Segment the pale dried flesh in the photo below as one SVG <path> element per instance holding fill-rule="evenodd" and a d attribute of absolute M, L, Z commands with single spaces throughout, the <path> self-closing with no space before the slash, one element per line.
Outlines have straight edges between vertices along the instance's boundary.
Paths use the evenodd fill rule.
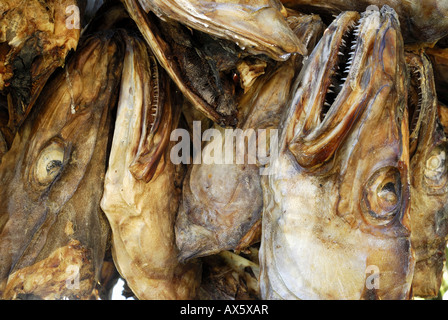
<path fill-rule="evenodd" d="M 409 176 L 408 129 L 406 103 L 407 81 L 403 45 L 396 14 L 388 7 L 366 11 L 360 20 L 357 12 L 344 12 L 333 21 L 303 67 L 282 122 L 279 157 L 272 163 L 272 174 L 262 177 L 264 199 L 262 238 L 260 253 L 260 291 L 263 299 L 405 299 L 410 297 L 414 263 L 410 239 L 409 204 Z M 346 78 L 334 73 L 339 68 L 346 74 Z M 350 54 L 343 49 L 351 46 Z"/>
<path fill-rule="evenodd" d="M 3 186 L 0 190 L 0 295 L 3 299 L 90 299 L 97 284 L 109 233 L 109 227 L 100 206 L 106 163 L 106 154 L 110 136 L 111 122 L 111 108 L 115 105 L 117 91 L 121 77 L 121 62 L 123 55 L 120 37 L 112 31 L 85 38 L 77 52 L 63 69 L 46 86 L 35 107 L 18 132 L 11 148 L 3 157 L 0 167 L 0 177 Z"/>

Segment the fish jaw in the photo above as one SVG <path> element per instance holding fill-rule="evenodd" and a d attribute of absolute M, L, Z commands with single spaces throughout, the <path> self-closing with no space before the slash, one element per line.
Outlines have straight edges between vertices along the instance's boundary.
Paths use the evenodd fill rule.
<path fill-rule="evenodd" d="M 448 180 L 446 164 L 447 142 L 446 135 L 440 123 L 438 109 L 438 104 L 432 67 L 429 58 L 423 53 L 407 53 L 410 77 L 416 79 L 410 83 L 417 85 L 416 92 L 418 98 L 410 96 L 409 101 L 410 114 L 412 113 L 410 128 L 411 128 L 411 137 L 410 144 L 412 149 L 410 166 L 412 171 L 411 180 L 411 235 L 412 245 L 415 252 L 416 265 L 412 284 L 414 296 L 423 297 L 434 297 L 438 294 L 442 279 L 446 243 L 448 239 L 448 224 L 446 220 L 448 209 L 447 203 L 448 197 Z"/>
<path fill-rule="evenodd" d="M 67 28 L 67 22 L 70 17 L 66 10 L 73 7 L 82 8 L 82 4 L 75 0 L 53 1 L 29 1 L 20 4 L 15 1 L 7 0 L 0 3 L 0 10 L 3 14 L 0 20 L 0 44 L 2 48 L 0 56 L 0 93 L 9 96 L 11 106 L 10 110 L 8 127 L 15 133 L 30 112 L 45 84 L 53 72 L 64 65 L 68 53 L 72 50 L 76 50 L 80 37 L 80 27 Z"/>
<path fill-rule="evenodd" d="M 47 240 L 52 238 L 52 233 L 59 234 L 60 229 L 51 231 L 51 227 L 77 207 L 73 202 L 79 201 L 77 188 L 86 180 L 97 175 L 98 171 L 90 168 L 91 160 L 99 161 L 94 166 L 97 170 L 101 170 L 101 160 L 105 159 L 105 149 L 107 145 L 109 113 L 108 106 L 114 103 L 116 89 L 120 78 L 121 69 L 120 54 L 120 43 L 115 35 L 103 34 L 97 36 L 87 37 L 77 53 L 67 65 L 48 85 L 36 105 L 36 110 L 30 115 L 17 135 L 10 150 L 5 155 L 0 166 L 0 175 L 5 187 L 0 190 L 0 202 L 4 204 L 0 213 L 2 220 L 0 239 L 0 270 L 1 292 L 6 284 L 9 273 L 32 265 L 37 257 L 50 251 L 59 245 L 63 246 L 67 236 L 68 240 L 73 234 L 69 232 L 53 242 Z M 97 208 L 82 206 L 85 211 L 79 209 L 77 218 L 83 219 L 91 214 L 92 222 L 99 212 L 99 203 Z M 96 157 L 95 148 L 102 144 L 103 150 L 96 152 L 104 157 Z M 98 194 L 93 192 L 89 203 L 94 204 Z M 101 173 L 93 180 L 101 184 Z M 91 287 L 95 284 L 95 279 L 90 279 Z M 86 177 L 88 169 L 93 176 Z M 94 248 L 101 254 L 102 248 Z M 82 243 L 84 247 L 91 243 Z M 97 228 L 96 224 L 92 223 L 92 227 Z"/>
<path fill-rule="evenodd" d="M 411 297 L 410 285 L 414 269 L 414 258 L 410 242 L 409 207 L 409 176 L 408 123 L 406 106 L 407 82 L 403 45 L 396 15 L 389 7 L 363 13 L 359 24 L 355 29 L 359 36 L 354 44 L 354 55 L 347 77 L 322 121 L 318 116 L 325 100 L 318 94 L 329 83 L 328 76 L 323 76 L 310 86 L 313 77 L 318 77 L 324 72 L 316 72 L 316 60 L 331 61 L 331 57 L 321 58 L 322 49 L 331 39 L 331 24 L 305 64 L 284 119 L 280 155 L 274 162 L 272 174 L 262 178 L 264 201 L 260 284 L 263 298 L 297 299 L 405 299 Z M 369 282 L 375 274 L 379 280 L 378 287 Z M 341 21 L 347 13 L 342 13 L 334 23 Z M 338 52 L 339 46 L 332 46 L 333 50 Z"/>
<path fill-rule="evenodd" d="M 179 49 L 173 48 L 171 42 L 173 39 L 165 33 L 176 26 L 183 32 L 190 32 L 185 27 L 171 20 L 165 21 L 158 19 L 152 12 L 148 12 L 144 10 L 137 0 L 127 0 L 122 2 L 131 18 L 135 21 L 137 26 L 147 42 L 158 61 L 167 72 L 179 89 L 188 100 L 209 119 L 223 126 L 235 126 L 237 120 L 236 116 L 235 104 L 232 96 L 225 94 L 223 100 L 210 101 L 209 92 L 205 93 L 189 82 L 197 82 L 200 76 L 189 77 L 189 72 L 202 74 L 202 69 L 197 65 L 186 66 L 183 62 L 177 61 L 187 58 L 183 56 L 178 57 Z M 180 30 L 173 30 L 178 38 Z M 187 48 L 194 50 L 193 55 L 197 55 L 195 49 Z M 181 51 L 186 48 L 181 46 Z M 204 87 L 209 90 L 209 85 Z M 164 26 L 158 25 L 161 23 L 166 25 Z M 185 70 L 188 68 L 192 68 L 192 70 Z M 189 60 L 186 65 L 189 65 Z"/>

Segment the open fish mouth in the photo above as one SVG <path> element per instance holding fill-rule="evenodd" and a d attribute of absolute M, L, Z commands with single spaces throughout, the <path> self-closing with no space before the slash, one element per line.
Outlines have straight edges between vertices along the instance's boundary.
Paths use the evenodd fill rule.
<path fill-rule="evenodd" d="M 375 6 L 371 6 L 364 13 L 350 12 L 341 13 L 328 28 L 318 45 L 302 70 L 303 75 L 299 77 L 301 83 L 295 96 L 301 99 L 293 102 L 303 105 L 296 110 L 298 120 L 287 134 L 295 136 L 290 148 L 298 162 L 304 168 L 313 170 L 330 160 L 332 156 L 361 112 L 365 108 L 368 97 L 376 94 L 381 87 L 381 80 L 373 77 L 376 68 L 382 68 L 385 75 L 394 73 L 390 70 L 395 66 L 395 42 L 399 23 L 395 11 L 386 5 L 380 10 Z M 377 51 L 372 55 L 375 46 Z"/>
<path fill-rule="evenodd" d="M 409 296 L 414 263 L 410 240 L 409 215 L 409 186 L 408 119 L 406 106 L 407 78 L 403 41 L 401 37 L 397 15 L 389 6 L 384 8 L 370 7 L 365 13 L 346 12 L 339 15 L 327 29 L 317 46 L 308 58 L 294 87 L 287 111 L 283 119 L 280 154 L 273 164 L 273 174 L 262 179 L 264 199 L 260 281 L 263 297 L 289 299 L 403 299 Z M 377 268 L 381 285 L 376 287 L 367 286 L 369 266 Z"/>

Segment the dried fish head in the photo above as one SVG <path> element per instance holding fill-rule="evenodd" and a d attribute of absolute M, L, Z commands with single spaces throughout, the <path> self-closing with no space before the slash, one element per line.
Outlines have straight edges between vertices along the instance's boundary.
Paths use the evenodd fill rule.
<path fill-rule="evenodd" d="M 11 148 L 4 156 L 0 165 L 0 178 L 2 182 L 0 194 L 0 295 L 6 299 L 26 298 L 30 296 L 46 299 L 89 299 L 97 282 L 104 255 L 109 228 L 99 205 L 106 165 L 106 154 L 109 138 L 111 108 L 115 105 L 117 88 L 121 78 L 121 66 L 123 54 L 120 37 L 111 31 L 85 38 L 77 52 L 63 69 L 48 83 L 30 115 L 18 132 Z"/>
<path fill-rule="evenodd" d="M 446 243 L 448 239 L 448 177 L 446 156 L 448 145 L 446 135 L 439 119 L 439 106 L 435 89 L 434 77 L 430 60 L 424 53 L 409 53 L 406 55 L 411 81 L 408 103 L 409 109 L 411 172 L 411 239 L 416 261 L 414 276 L 412 286 L 414 296 L 431 297 L 437 296 L 442 280 Z"/>
<path fill-rule="evenodd" d="M 209 0 L 205 1 L 191 0 L 158 0 L 154 1 L 138 0 L 146 12 L 150 10 L 163 19 L 168 18 L 178 21 L 190 27 L 220 38 L 231 40 L 236 43 L 242 48 L 253 54 L 265 54 L 276 60 L 287 60 L 291 54 L 297 53 L 303 55 L 307 53 L 305 46 L 291 30 L 285 20 L 286 10 L 278 0 L 227 0 L 223 1 Z"/>
<path fill-rule="evenodd" d="M 418 46 L 431 46 L 440 39 L 448 35 L 448 2 L 444 0 L 429 0 L 425 1 L 405 0 L 306 0 L 280 0 L 287 7 L 303 10 L 303 12 L 311 12 L 323 15 L 336 15 L 344 11 L 354 11 L 363 12 L 370 5 L 375 5 L 379 7 L 387 5 L 393 8 L 399 16 L 403 38 L 406 44 L 415 44 Z"/>
<path fill-rule="evenodd" d="M 145 42 L 137 37 L 127 37 L 127 45 L 114 134 L 101 204 L 112 228 L 112 254 L 118 270 L 136 296 L 141 300 L 174 299 L 191 299 L 195 297 L 200 278 L 200 265 L 195 261 L 185 264 L 178 262 L 174 234 L 174 224 L 180 197 L 180 187 L 183 176 L 182 167 L 174 165 L 169 159 L 169 142 L 171 131 L 177 127 L 180 111 L 181 100 L 170 79 L 157 62 L 154 56 L 149 53 Z"/>
<path fill-rule="evenodd" d="M 262 298 L 291 299 L 401 299 L 409 298 L 414 264 L 410 241 L 409 210 L 409 178 L 408 129 L 406 107 L 406 69 L 402 39 L 397 14 L 386 6 L 379 10 L 373 7 L 360 16 L 355 12 L 346 12 L 339 15 L 328 28 L 303 67 L 293 92 L 288 111 L 283 118 L 279 157 L 273 161 L 271 174 L 262 178 L 264 201 L 262 239 L 260 253 L 260 285 Z M 347 75 L 338 75 L 337 71 L 343 72 Z"/>
<path fill-rule="evenodd" d="M 194 32 L 183 25 L 171 19 L 162 20 L 158 18 L 151 12 L 146 13 L 137 0 L 125 0 L 124 4 L 131 17 L 135 22 L 160 64 L 164 68 L 185 97 L 190 101 L 193 106 L 199 110 L 211 120 L 224 126 L 235 126 L 237 121 L 236 114 L 237 110 L 234 95 L 234 86 L 233 77 L 224 76 L 217 67 L 215 59 L 210 59 L 202 49 L 200 40 L 194 37 L 199 31 Z M 222 46 L 208 35 L 206 37 L 214 48 L 218 48 L 222 52 Z"/>
<path fill-rule="evenodd" d="M 0 92 L 8 102 L 9 121 L 8 128 L 14 133 L 29 113 L 34 103 L 51 74 L 59 67 L 63 66 L 68 53 L 77 48 L 80 35 L 79 15 L 82 8 L 78 0 L 17 1 L 5 0 L 0 3 Z"/>
<path fill-rule="evenodd" d="M 259 269 L 258 260 L 255 262 L 245 255 L 238 255 L 229 251 L 223 251 L 221 253 L 203 258 L 203 277 L 199 293 L 199 300 L 254 300 L 259 299 L 259 292 L 258 279 Z M 257 249 L 251 248 L 252 252 Z"/>

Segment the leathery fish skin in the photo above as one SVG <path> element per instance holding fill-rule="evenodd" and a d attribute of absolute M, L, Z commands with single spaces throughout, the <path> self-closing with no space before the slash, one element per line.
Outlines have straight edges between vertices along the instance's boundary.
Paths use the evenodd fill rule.
<path fill-rule="evenodd" d="M 283 120 L 279 155 L 272 164 L 272 174 L 262 177 L 264 202 L 260 256 L 260 291 L 263 299 L 405 299 L 410 297 L 415 258 L 411 249 L 409 212 L 409 181 L 408 118 L 406 106 L 407 80 L 403 44 L 397 14 L 389 7 L 385 6 L 380 9 L 373 7 L 360 15 L 356 12 L 345 12 L 339 15 L 327 29 L 302 69 Z"/>
<path fill-rule="evenodd" d="M 231 163 L 225 163 L 225 152 L 219 163 L 209 163 L 191 164 L 184 182 L 182 199 L 176 221 L 176 243 L 180 251 L 179 257 L 182 261 L 194 258 L 218 253 L 224 250 L 234 250 L 239 251 L 255 241 L 261 225 L 262 193 L 260 182 L 260 169 L 255 160 L 251 162 L 249 158 L 254 155 L 245 154 L 246 147 L 250 151 L 247 142 L 241 143 L 237 142 L 236 150 Z M 256 132 L 261 129 L 277 128 L 281 115 L 286 104 L 291 86 L 302 65 L 302 56 L 295 56 L 285 62 L 275 63 L 267 67 L 264 74 L 258 77 L 248 89 L 239 97 L 238 104 L 240 117 L 238 129 L 242 132 L 253 132 L 253 136 L 248 136 L 248 141 L 253 141 L 253 145 L 258 145 L 260 137 Z M 295 27 L 299 39 L 312 49 L 323 33 L 324 26 L 318 17 L 310 15 L 300 15 L 291 13 L 290 18 Z M 225 150 L 226 139 L 240 140 L 241 136 L 228 136 L 220 126 L 216 124 L 212 127 L 223 135 L 221 148 Z M 241 160 L 236 160 L 241 155 L 245 157 Z"/>
<path fill-rule="evenodd" d="M 181 192 L 180 188 L 183 175 L 182 168 L 172 163 L 168 153 L 170 132 L 176 128 L 179 117 L 181 101 L 168 76 L 149 52 L 144 41 L 130 36 L 127 40 L 127 46 L 115 128 L 101 206 L 107 217 L 112 229 L 112 250 L 113 258 L 118 270 L 138 299 L 144 300 L 175 299 L 194 299 L 200 280 L 201 265 L 195 260 L 185 264 L 178 261 L 174 235 L 174 224 Z"/>
<path fill-rule="evenodd" d="M 416 261 L 415 270 L 412 285 L 414 296 L 425 297 L 434 297 L 438 294 L 442 280 L 445 257 L 445 250 L 448 237 L 448 181 L 446 157 L 447 151 L 447 139 L 439 115 L 439 107 L 431 62 L 425 53 L 421 52 L 415 53 L 408 52 L 406 57 L 411 80 L 408 103 L 410 120 L 410 147 L 411 191 L 411 239 Z"/>
<path fill-rule="evenodd" d="M 111 128 L 111 108 L 116 102 L 116 93 L 120 82 L 123 51 L 120 39 L 113 31 L 88 36 L 64 69 L 59 72 L 45 88 L 32 112 L 18 132 L 9 151 L 4 155 L 0 167 L 0 204 L 0 296 L 4 299 L 90 299 L 94 294 L 110 231 L 106 218 L 100 208 L 100 203 L 106 165 L 106 154 Z"/>

